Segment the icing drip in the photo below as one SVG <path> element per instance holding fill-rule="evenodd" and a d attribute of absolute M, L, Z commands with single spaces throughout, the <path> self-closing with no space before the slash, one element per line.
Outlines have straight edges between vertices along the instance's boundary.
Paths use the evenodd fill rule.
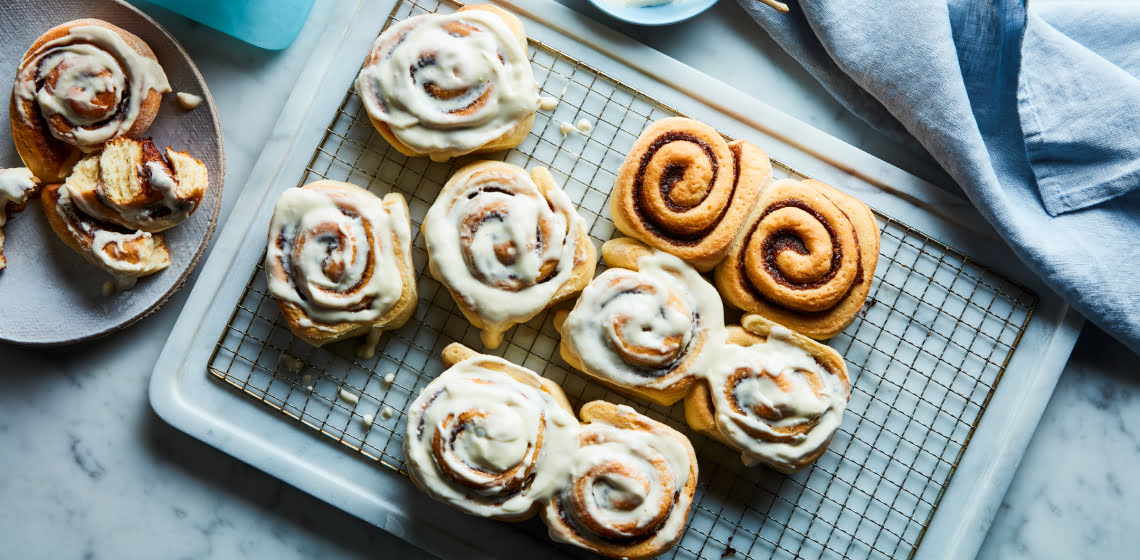
<path fill-rule="evenodd" d="M 743 449 L 742 457 L 746 464 L 755 464 L 757 457 L 763 457 L 766 463 L 787 470 L 795 469 L 805 456 L 811 456 L 826 446 L 839 426 L 848 400 L 849 388 L 845 379 L 828 372 L 807 352 L 790 342 L 792 332 L 782 327 L 773 327 L 766 341 L 748 346 L 727 345 L 717 354 L 705 373 L 713 390 L 717 425 L 724 434 Z"/>
<path fill-rule="evenodd" d="M 184 92 L 180 92 L 176 94 L 176 98 L 179 104 L 183 109 L 188 111 L 197 108 L 202 103 L 203 99 L 201 96 Z"/>
<path fill-rule="evenodd" d="M 724 337 L 722 304 L 716 290 L 694 270 L 679 259 L 665 253 L 658 252 L 638 260 L 638 271 L 612 267 L 601 274 L 585 288 L 580 299 L 563 323 L 563 342 L 569 345 L 591 374 L 624 386 L 663 388 L 683 377 L 701 370 L 709 350 L 720 346 Z"/>
<path fill-rule="evenodd" d="M 400 141 L 420 152 L 458 155 L 470 152 L 504 135 L 537 110 L 539 95 L 527 55 L 525 40 L 521 42 L 509 25 L 496 14 L 485 10 L 468 10 L 448 15 L 427 14 L 410 18 L 392 27 L 377 39 L 355 82 L 355 88 L 371 118 L 385 122 Z"/>
<path fill-rule="evenodd" d="M 563 192 L 554 186 L 548 172 L 543 167 L 535 170 L 549 187 L 543 191 L 522 168 L 497 164 L 490 167 L 477 164 L 460 170 L 449 182 L 427 213 L 424 222 L 425 239 L 432 263 L 447 286 L 482 317 L 493 323 L 522 322 L 532 317 L 546 307 L 557 292 L 573 275 L 576 249 L 585 224 Z"/>
<path fill-rule="evenodd" d="M 166 75 L 157 61 L 136 52 L 118 32 L 101 26 L 81 25 L 70 29 L 67 35 L 48 42 L 26 57 L 17 76 L 13 94 L 24 101 L 35 101 L 53 137 L 86 151 L 92 151 L 111 138 L 122 135 L 131 129 L 150 90 L 162 93 L 171 91 Z M 39 117 L 27 113 L 27 106 L 21 102 L 17 106 L 21 120 L 30 125 Z"/>
<path fill-rule="evenodd" d="M 481 356 L 458 363 L 428 385 L 413 403 L 408 412 L 405 452 L 409 467 L 418 483 L 436 497 L 468 513 L 486 516 L 521 515 L 565 485 L 567 473 L 565 457 L 573 453 L 578 423 L 569 412 L 555 405 L 551 396 L 533 385 L 521 382 L 503 371 L 509 371 L 537 379 L 535 374 L 496 357 Z"/>
<path fill-rule="evenodd" d="M 7 217 L 5 210 L 9 204 L 20 205 L 26 202 L 30 193 L 37 187 L 37 181 L 28 168 L 10 168 L 0 170 L 0 226 L 5 225 Z"/>
<path fill-rule="evenodd" d="M 544 96 L 540 98 L 539 105 L 539 109 L 546 111 L 551 111 L 555 109 L 559 104 L 559 99 L 554 97 Z"/>
<path fill-rule="evenodd" d="M 304 326 L 323 328 L 319 323 L 370 322 L 382 316 L 398 302 L 405 288 L 399 270 L 401 265 L 411 268 L 410 223 L 404 205 L 386 204 L 363 189 L 343 190 L 335 187 L 347 185 L 317 183 L 321 188 L 295 188 L 286 190 L 277 202 L 270 228 L 266 265 L 270 293 L 277 299 L 295 305 L 306 313 L 300 322 Z M 398 243 L 406 263 L 399 263 L 395 247 Z"/>

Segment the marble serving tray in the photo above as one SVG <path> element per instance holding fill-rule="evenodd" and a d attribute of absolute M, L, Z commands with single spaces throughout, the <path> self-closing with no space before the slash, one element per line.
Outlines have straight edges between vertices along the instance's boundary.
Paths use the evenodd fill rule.
<path fill-rule="evenodd" d="M 392 11 L 395 0 L 361 1 L 342 10 L 325 25 L 327 40 L 314 53 L 259 160 L 159 360 L 151 381 L 150 398 L 156 412 L 175 426 L 346 511 L 444 557 L 496 557 L 575 556 L 570 548 L 553 546 L 539 534 L 465 516 L 426 498 L 392 464 L 380 459 L 389 469 L 314 434 L 322 433 L 349 445 L 350 434 L 316 431 L 252 401 L 252 376 L 239 392 L 211 376 L 220 342 L 240 322 L 247 306 L 260 310 L 264 302 L 247 300 L 259 276 L 249 279 L 264 251 L 264 235 L 276 197 L 323 160 L 312 156 L 319 145 L 328 158 L 341 157 L 341 150 L 323 145 L 331 117 L 344 114 L 345 91 L 368 47 Z M 919 519 L 917 558 L 969 558 L 976 552 L 1075 341 L 1081 319 L 1019 264 L 969 204 L 655 51 L 600 26 L 549 0 L 519 0 L 499 3 L 525 19 L 529 35 L 549 50 L 560 52 L 620 81 L 622 86 L 709 123 L 730 136 L 749 139 L 789 167 L 850 191 L 879 211 L 915 228 L 894 224 L 895 236 L 917 231 L 953 247 L 1038 295 L 1011 343 L 1018 348 L 1000 363 L 1000 379 L 974 419 L 946 487 L 937 486 L 930 518 Z M 688 548 L 684 539 L 676 557 L 716 557 L 734 552 L 764 558 L 765 543 L 773 544 L 777 555 L 789 550 L 767 539 L 761 518 L 739 532 L 713 533 L 723 525 L 720 513 L 730 508 L 709 493 L 692 519 L 690 531 L 706 538 Z M 430 356 L 419 366 L 424 376 L 437 374 Z M 741 539 L 750 535 L 759 548 L 740 550 Z M 346 412 L 327 406 L 326 418 Z M 701 514 L 716 511 L 716 522 Z M 563 100 L 573 113 L 574 100 Z M 858 546 L 847 552 L 859 557 Z M 884 457 L 867 456 L 868 463 Z"/>

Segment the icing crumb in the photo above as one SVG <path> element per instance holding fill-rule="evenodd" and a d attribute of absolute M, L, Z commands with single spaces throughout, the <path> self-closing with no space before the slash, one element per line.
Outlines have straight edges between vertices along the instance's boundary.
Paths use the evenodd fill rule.
<path fill-rule="evenodd" d="M 310 392 L 314 391 L 314 386 L 310 385 L 308 386 L 306 386 L 305 389 Z"/>
<path fill-rule="evenodd" d="M 582 118 L 577 121 L 575 128 L 580 132 L 584 134 L 588 134 L 592 130 L 593 126 L 589 120 Z"/>
<path fill-rule="evenodd" d="M 374 327 L 369 332 L 362 344 L 357 350 L 357 357 L 363 359 L 369 359 L 375 356 L 376 349 L 383 331 L 380 329 Z"/>
<path fill-rule="evenodd" d="M 374 418 L 372 414 L 364 414 L 361 420 L 362 425 L 367 429 L 370 429 L 374 421 Z"/>
<path fill-rule="evenodd" d="M 202 103 L 203 98 L 197 95 L 184 92 L 180 92 L 175 95 L 178 103 L 183 109 L 188 111 L 197 108 Z"/>
<path fill-rule="evenodd" d="M 115 293 L 117 289 L 116 284 L 112 281 L 108 281 L 103 282 L 102 289 L 102 293 L 104 297 L 109 297 Z"/>
<path fill-rule="evenodd" d="M 394 383 L 395 377 L 395 372 L 389 372 L 384 376 L 383 381 L 384 389 L 388 388 Z"/>
<path fill-rule="evenodd" d="M 359 396 L 343 388 L 339 389 L 339 398 L 349 404 L 355 406 L 359 401 Z"/>
<path fill-rule="evenodd" d="M 566 122 L 562 122 L 559 129 L 562 135 L 565 136 L 569 135 L 572 132 L 576 131 L 577 129 L 573 124 Z"/>
<path fill-rule="evenodd" d="M 293 373 L 299 373 L 304 367 L 304 363 L 300 360 L 288 354 L 281 354 L 278 361 L 279 366 L 283 367 L 287 371 Z"/>
<path fill-rule="evenodd" d="M 382 410 L 380 414 L 383 419 L 389 419 L 394 415 L 394 411 L 389 407 L 385 406 Z"/>
<path fill-rule="evenodd" d="M 548 111 L 554 110 L 559 104 L 559 99 L 554 97 L 546 96 L 542 96 L 539 101 L 539 107 L 541 110 Z"/>

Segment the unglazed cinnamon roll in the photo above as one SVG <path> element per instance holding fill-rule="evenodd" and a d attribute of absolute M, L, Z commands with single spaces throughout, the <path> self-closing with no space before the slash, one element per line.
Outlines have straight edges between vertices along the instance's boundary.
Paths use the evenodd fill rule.
<path fill-rule="evenodd" d="M 387 194 L 383 200 L 364 189 L 347 183 L 323 180 L 285 191 L 277 201 L 270 227 L 265 265 L 270 293 L 276 299 L 289 328 L 299 337 L 316 346 L 372 332 L 376 333 L 401 327 L 413 313 L 417 298 L 411 252 L 410 220 L 406 203 L 400 194 Z"/>
<path fill-rule="evenodd" d="M 94 265 L 106 271 L 114 278 L 120 289 L 130 289 L 139 278 L 153 274 L 168 267 L 170 263 L 170 255 L 161 237 L 147 232 L 127 230 L 115 225 L 98 221 L 80 211 L 71 199 L 69 191 L 60 184 L 47 185 L 41 192 L 41 202 L 46 216 L 52 228 L 62 241 Z"/>
<path fill-rule="evenodd" d="M 75 165 L 64 186 L 70 193 L 71 200 L 84 213 L 98 220 L 116 224 L 127 229 L 151 232 L 159 232 L 181 224 L 196 210 L 208 187 L 208 174 L 206 166 L 185 152 L 176 152 L 168 147 L 163 155 L 150 139 L 138 140 L 122 137 L 110 140 L 99 154 L 86 157 Z"/>
<path fill-rule="evenodd" d="M 715 283 L 728 303 L 747 312 L 761 314 L 796 331 L 818 339 L 831 338 L 852 322 L 867 297 L 878 259 L 879 231 L 873 214 L 862 202 L 816 180 L 780 180 L 764 190 L 742 233 L 735 241 L 727 257 L 715 270 Z"/>
<path fill-rule="evenodd" d="M 409 474 L 416 485 L 433 497 L 470 514 L 517 522 L 531 516 L 566 482 L 564 463 L 577 447 L 578 424 L 560 387 L 526 369 L 494 356 L 481 355 L 459 344 L 452 344 L 444 350 L 443 361 L 450 368 L 426 386 L 408 409 L 404 452 Z"/>
<path fill-rule="evenodd" d="M 95 151 L 106 141 L 119 136 L 138 136 L 150 125 L 157 113 L 163 93 L 171 91 L 166 76 L 150 48 L 139 38 L 109 23 L 93 19 L 80 19 L 54 27 L 39 37 L 23 57 L 18 69 L 10 106 L 11 126 L 16 147 L 23 161 L 44 182 L 60 182 L 83 153 Z"/>
<path fill-rule="evenodd" d="M 355 82 L 355 88 L 376 130 L 401 153 L 411 156 L 427 155 L 438 161 L 476 152 L 487 152 L 512 148 L 523 140 L 533 124 L 539 101 L 538 91 L 528 57 L 526 36 L 521 21 L 510 13 L 490 5 L 474 5 L 462 8 L 454 14 L 428 14 L 416 16 L 394 24 L 376 40 Z"/>
<path fill-rule="evenodd" d="M 529 175 L 521 167 L 497 161 L 484 161 L 465 166 L 453 175 L 428 211 L 422 225 L 432 276 L 447 287 L 462 312 L 481 332 L 483 345 L 495 349 L 502 341 L 504 332 L 516 324 L 528 321 L 550 305 L 575 295 L 590 281 L 596 267 L 596 250 L 589 238 L 585 223 L 545 168 L 535 168 Z"/>
<path fill-rule="evenodd" d="M 725 256 L 761 190 L 771 181 L 771 168 L 767 154 L 747 141 L 726 142 L 712 127 L 692 119 L 673 117 L 656 121 L 644 130 L 632 148 L 619 172 L 610 201 L 612 220 L 620 231 L 653 247 L 678 256 L 701 272 L 709 271 Z"/>
<path fill-rule="evenodd" d="M 846 366 L 837 351 L 756 315 L 745 315 L 742 327 L 730 327 L 726 344 L 707 369 L 704 378 L 685 399 L 686 420 L 691 427 L 740 451 L 745 464 L 761 463 L 782 472 L 791 472 L 812 463 L 824 452 L 841 423 L 850 390 Z"/>
<path fill-rule="evenodd" d="M 0 169 L 0 271 L 6 267 L 6 260 L 3 253 L 5 239 L 4 226 L 8 220 L 16 213 L 21 211 L 26 207 L 28 199 L 35 194 L 41 184 L 27 168 L 10 168 L 8 169 Z"/>
<path fill-rule="evenodd" d="M 635 559 L 654 557 L 671 548 L 681 538 L 692 501 L 698 476 L 697 461 L 691 444 L 686 437 L 669 427 L 637 413 L 631 408 L 595 400 L 583 406 L 580 414 L 584 423 L 578 435 L 578 450 L 566 459 L 570 464 L 570 483 L 564 490 L 554 495 L 541 514 L 553 539 L 576 545 L 606 557 Z"/>
<path fill-rule="evenodd" d="M 724 325 L 722 303 L 715 289 L 691 267 L 672 255 L 654 250 L 632 239 L 622 238 L 606 242 L 602 249 L 603 260 L 610 267 L 587 286 L 571 312 L 559 311 L 554 324 L 561 334 L 560 353 L 569 364 L 617 390 L 639 396 L 664 405 L 670 405 L 681 399 L 689 390 L 697 373 L 703 370 L 708 354 L 716 352 L 722 342 Z"/>

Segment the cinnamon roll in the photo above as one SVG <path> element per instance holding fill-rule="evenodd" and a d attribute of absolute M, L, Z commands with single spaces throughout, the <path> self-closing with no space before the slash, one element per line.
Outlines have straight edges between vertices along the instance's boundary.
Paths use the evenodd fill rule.
<path fill-rule="evenodd" d="M 0 271 L 6 267 L 6 260 L 3 253 L 5 237 L 3 226 L 14 214 L 21 211 L 26 207 L 28 199 L 39 189 L 40 183 L 28 168 L 10 168 L 8 169 L 0 169 Z"/>
<path fill-rule="evenodd" d="M 265 265 L 270 293 L 278 302 L 282 314 L 292 332 L 302 339 L 316 346 L 374 331 L 375 335 L 402 326 L 413 313 L 417 298 L 411 251 L 410 221 L 406 203 L 400 194 L 388 194 L 382 199 L 362 188 L 346 183 L 323 180 L 285 191 L 277 201 L 270 227 Z"/>
<path fill-rule="evenodd" d="M 517 522 L 532 516 L 565 481 L 562 465 L 575 450 L 578 424 L 560 387 L 530 371 L 493 356 L 481 355 L 459 344 L 451 344 L 444 350 L 443 359 L 448 369 L 424 388 L 408 409 L 404 452 L 409 474 L 416 485 L 431 496 L 470 514 Z"/>
<path fill-rule="evenodd" d="M 170 263 L 170 255 L 161 237 L 148 232 L 127 230 L 116 225 L 99 221 L 81 212 L 70 196 L 69 190 L 58 184 L 45 186 L 41 194 L 41 201 L 44 212 L 53 230 L 61 240 L 92 264 L 106 271 L 114 278 L 120 289 L 128 289 L 134 286 L 139 278 L 153 274 L 168 267 Z"/>
<path fill-rule="evenodd" d="M 632 239 L 622 238 L 606 242 L 602 249 L 603 259 L 610 268 L 593 280 L 584 290 L 572 311 L 559 311 L 554 324 L 561 334 L 560 353 L 569 364 L 617 390 L 639 396 L 664 405 L 670 405 L 681 399 L 689 390 L 697 374 L 703 370 L 708 355 L 716 351 L 723 337 L 723 313 L 721 301 L 715 289 L 691 267 L 672 255 L 654 250 Z"/>
<path fill-rule="evenodd" d="M 570 481 L 566 488 L 552 497 L 541 514 L 553 539 L 576 545 L 606 557 L 637 559 L 657 556 L 672 547 L 681 538 L 692 502 L 698 475 L 696 458 L 691 444 L 686 437 L 669 427 L 637 413 L 631 408 L 595 400 L 583 406 L 580 414 L 584 422 L 578 434 L 578 450 L 567 458 L 570 465 Z"/>
<path fill-rule="evenodd" d="M 491 5 L 466 6 L 453 14 L 423 14 L 394 24 L 377 38 L 355 82 L 355 88 L 376 130 L 401 153 L 410 156 L 427 155 L 438 162 L 469 153 L 496 151 L 515 147 L 524 139 L 533 124 L 539 101 L 538 90 L 528 58 L 526 35 L 520 20 L 512 14 Z"/>
<path fill-rule="evenodd" d="M 460 309 L 473 325 L 482 330 L 481 337 L 485 347 L 495 348 L 502 342 L 504 332 L 516 324 L 528 321 L 549 306 L 577 294 L 593 276 L 596 264 L 596 251 L 588 235 L 585 222 L 545 168 L 535 168 L 529 175 L 521 167 L 497 161 L 483 161 L 463 167 L 452 176 L 428 211 L 422 225 L 432 276 L 447 287 Z"/>
<path fill-rule="evenodd" d="M 23 161 L 44 182 L 61 182 L 83 153 L 96 151 L 107 141 L 118 136 L 137 136 L 147 129 L 157 113 L 162 94 L 171 90 L 166 76 L 150 48 L 141 39 L 109 23 L 93 19 L 81 19 L 62 24 L 49 30 L 38 38 L 24 56 L 18 68 L 10 105 L 11 126 L 16 147 Z"/>
<path fill-rule="evenodd" d="M 873 213 L 860 201 L 818 181 L 780 180 L 763 191 L 741 235 L 735 240 L 727 257 L 715 270 L 715 283 L 728 303 L 747 312 L 761 314 L 796 331 L 818 339 L 829 338 L 842 331 L 855 317 L 867 297 L 878 259 L 879 233 Z"/>
<path fill-rule="evenodd" d="M 658 120 L 645 129 L 635 143 L 619 172 L 610 201 L 611 216 L 618 230 L 655 248 L 676 255 L 701 272 L 711 270 L 726 254 L 761 191 L 771 181 L 771 169 L 768 156 L 760 149 L 745 141 L 726 142 L 712 127 L 692 119 L 674 117 Z"/>
<path fill-rule="evenodd" d="M 115 224 L 127 229 L 156 233 L 181 224 L 196 210 L 208 187 L 208 174 L 206 166 L 185 152 L 176 152 L 167 147 L 163 155 L 150 139 L 139 140 L 121 137 L 110 140 L 99 154 L 86 157 L 76 164 L 64 183 L 74 204 L 84 213 L 98 220 Z"/>
<path fill-rule="evenodd" d="M 742 322 L 743 327 L 730 327 L 726 344 L 706 370 L 704 378 L 685 399 L 686 420 L 691 427 L 740 451 L 745 464 L 761 463 L 782 472 L 791 472 L 815 461 L 826 449 L 841 422 L 849 397 L 850 388 L 846 366 L 836 351 L 757 315 L 746 315 Z"/>

